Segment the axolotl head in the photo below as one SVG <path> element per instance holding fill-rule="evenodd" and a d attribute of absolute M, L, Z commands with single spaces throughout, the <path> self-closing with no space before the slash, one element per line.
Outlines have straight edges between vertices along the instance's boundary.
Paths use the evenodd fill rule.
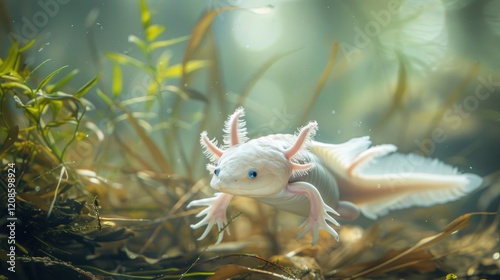
<path fill-rule="evenodd" d="M 211 167 L 213 171 L 213 176 L 210 183 L 211 187 L 219 191 L 230 194 L 257 198 L 260 197 L 267 197 L 278 192 L 285 187 L 292 173 L 292 167 L 290 162 L 285 156 L 285 149 L 272 143 L 266 138 L 262 137 L 245 143 L 230 147 L 221 156 L 216 165 Z"/>
<path fill-rule="evenodd" d="M 277 193 L 285 187 L 290 177 L 294 175 L 306 174 L 308 170 L 314 167 L 314 163 L 299 163 L 301 152 L 307 150 L 311 140 L 317 129 L 317 122 L 311 122 L 300 130 L 298 135 L 271 135 L 247 141 L 245 123 L 240 119 L 244 114 L 243 108 L 238 108 L 226 121 L 224 130 L 225 134 L 224 139 L 226 149 L 222 149 L 217 146 L 216 140 L 210 140 L 205 131 L 201 135 L 200 142 L 206 155 L 213 164 L 209 164 L 208 168 L 213 174 L 210 185 L 215 189 L 225 193 L 256 198 L 269 196 Z"/>

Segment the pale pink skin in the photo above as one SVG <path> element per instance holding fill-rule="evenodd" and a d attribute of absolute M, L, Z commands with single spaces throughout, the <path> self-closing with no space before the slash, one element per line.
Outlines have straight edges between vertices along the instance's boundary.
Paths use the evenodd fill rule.
<path fill-rule="evenodd" d="M 202 132 L 200 141 L 208 158 L 214 163 L 206 166 L 213 175 L 210 186 L 219 191 L 214 197 L 192 201 L 188 206 L 208 206 L 196 216 L 206 216 L 191 228 L 196 229 L 208 225 L 199 240 L 205 239 L 213 226 L 217 225 L 219 232 L 217 243 L 221 242 L 223 235 L 223 228 L 227 223 L 226 210 L 234 195 L 252 197 L 259 201 L 293 213 L 307 217 L 298 238 L 311 231 L 313 236 L 312 244 L 317 243 L 320 229 L 327 230 L 338 242 L 339 236 L 331 225 L 339 226 L 338 222 L 328 213 L 333 214 L 344 220 L 354 220 L 362 213 L 371 219 L 386 214 L 389 210 L 417 206 L 428 206 L 457 199 L 477 188 L 481 183 L 481 178 L 473 174 L 459 174 L 455 168 L 438 161 L 411 154 L 403 155 L 395 153 L 396 147 L 392 145 L 382 145 L 370 147 L 371 143 L 367 137 L 355 138 L 343 144 L 328 144 L 312 141 L 318 127 L 317 122 L 311 122 L 300 130 L 298 135 L 284 134 L 270 135 L 247 141 L 245 123 L 240 118 L 245 115 L 243 108 L 238 108 L 228 119 L 225 124 L 224 148 L 219 148 L 216 142 L 208 138 L 206 132 Z"/>

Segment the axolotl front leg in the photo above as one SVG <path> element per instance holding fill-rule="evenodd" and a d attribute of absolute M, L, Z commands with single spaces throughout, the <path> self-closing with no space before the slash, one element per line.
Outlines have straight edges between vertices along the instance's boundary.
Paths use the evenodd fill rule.
<path fill-rule="evenodd" d="M 205 215 L 203 219 L 194 225 L 190 225 L 192 229 L 197 229 L 207 224 L 207 226 L 204 232 L 197 240 L 203 240 L 208 234 L 214 225 L 217 225 L 219 233 L 216 245 L 222 241 L 224 230 L 224 226 L 228 234 L 230 234 L 229 229 L 227 226 L 227 219 L 226 214 L 228 205 L 233 197 L 233 195 L 225 193 L 216 193 L 213 197 L 197 200 L 190 202 L 187 207 L 189 208 L 195 206 L 209 206 L 203 210 L 195 216 L 198 217 Z"/>
<path fill-rule="evenodd" d="M 226 193 L 215 193 L 214 197 L 191 201 L 187 206 L 187 208 L 195 206 L 208 206 L 196 215 L 196 217 L 206 216 L 200 221 L 190 227 L 193 229 L 197 229 L 203 226 L 207 226 L 204 232 L 197 240 L 203 240 L 208 234 L 214 225 L 217 225 L 218 229 L 218 238 L 216 244 L 220 243 L 222 240 L 224 232 L 224 227 L 228 234 L 230 234 L 229 229 L 227 226 L 227 219 L 226 212 L 233 195 Z M 246 141 L 246 130 L 244 122 L 239 122 L 239 118 L 244 115 L 244 111 L 242 108 L 238 108 L 228 119 L 225 123 L 225 130 L 227 134 L 224 140 L 225 143 L 228 147 L 237 145 Z M 201 134 L 200 143 L 204 150 L 205 155 L 213 162 L 218 161 L 225 151 L 218 147 L 216 141 L 209 139 L 205 131 Z M 212 173 L 216 173 L 215 168 L 212 164 L 208 164 L 207 169 Z"/>

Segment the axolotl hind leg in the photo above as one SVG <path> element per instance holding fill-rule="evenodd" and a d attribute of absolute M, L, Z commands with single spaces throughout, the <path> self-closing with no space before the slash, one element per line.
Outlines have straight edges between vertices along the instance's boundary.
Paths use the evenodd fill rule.
<path fill-rule="evenodd" d="M 317 243 L 319 236 L 319 230 L 322 229 L 328 231 L 338 242 L 339 238 L 338 233 L 326 222 L 329 222 L 339 227 L 339 224 L 329 213 L 339 216 L 339 213 L 325 203 L 316 187 L 306 182 L 299 182 L 289 183 L 286 187 L 284 191 L 293 194 L 301 194 L 306 195 L 309 199 L 310 205 L 309 214 L 306 220 L 301 226 L 304 230 L 298 235 L 297 239 L 299 239 L 309 231 L 311 231 L 313 235 L 312 245 Z"/>

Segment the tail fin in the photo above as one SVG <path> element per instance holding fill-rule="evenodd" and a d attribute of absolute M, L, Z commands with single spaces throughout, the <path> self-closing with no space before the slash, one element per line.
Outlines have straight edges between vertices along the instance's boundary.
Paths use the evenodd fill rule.
<path fill-rule="evenodd" d="M 339 183 L 340 199 L 352 202 L 357 205 L 365 216 L 374 219 L 392 210 L 417 206 L 428 206 L 453 201 L 470 193 L 479 187 L 482 182 L 482 178 L 473 174 L 462 174 L 454 167 L 446 164 L 436 159 L 426 158 L 416 154 L 407 154 L 391 153 L 394 149 L 387 145 L 368 148 L 369 138 L 357 138 L 358 140 L 337 145 L 323 144 L 313 145 L 312 151 L 332 170 L 338 178 Z M 350 172 L 354 167 L 356 172 Z M 367 155 L 374 155 L 367 159 Z"/>

